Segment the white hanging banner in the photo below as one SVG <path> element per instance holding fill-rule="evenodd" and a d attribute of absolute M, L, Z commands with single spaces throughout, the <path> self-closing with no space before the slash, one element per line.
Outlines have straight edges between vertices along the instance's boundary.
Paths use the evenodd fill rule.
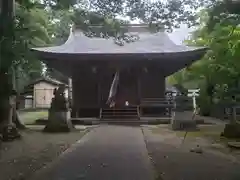
<path fill-rule="evenodd" d="M 114 97 L 116 96 L 117 90 L 119 79 L 119 72 L 118 70 L 115 74 L 113 81 L 111 85 L 111 86 L 108 99 L 107 102 L 107 104 L 111 105 L 109 106 L 112 107 L 115 105 Z"/>

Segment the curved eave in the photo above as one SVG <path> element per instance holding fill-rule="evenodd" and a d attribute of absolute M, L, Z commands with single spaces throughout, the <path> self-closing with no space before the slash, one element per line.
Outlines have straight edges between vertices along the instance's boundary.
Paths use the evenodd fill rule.
<path fill-rule="evenodd" d="M 165 69 L 165 76 L 168 76 L 186 67 L 188 67 L 192 65 L 195 62 L 202 59 L 206 53 L 206 51 L 209 49 L 207 48 L 203 48 L 198 50 L 192 51 L 193 52 L 187 55 L 189 56 L 179 56 L 178 59 L 172 61 L 171 66 L 166 66 Z"/>
<path fill-rule="evenodd" d="M 208 49 L 209 48 L 202 47 L 204 48 L 197 48 L 193 50 L 184 51 L 178 52 L 154 52 L 132 53 L 90 53 L 92 52 L 86 53 L 66 53 L 56 52 L 46 51 L 42 51 L 41 48 L 33 49 L 32 50 L 40 59 L 47 60 L 47 61 L 53 59 L 57 60 L 80 61 L 86 61 L 84 60 L 91 61 L 105 61 L 109 60 L 114 61 L 130 61 L 135 60 L 133 61 L 144 60 L 156 60 L 162 62 L 160 61 L 172 60 L 174 61 L 178 59 L 186 59 L 188 61 L 190 57 L 192 61 L 200 59 L 198 58 L 204 55 Z"/>
<path fill-rule="evenodd" d="M 208 48 L 199 48 L 194 50 L 181 52 L 149 53 L 135 53 L 115 54 L 111 53 L 107 54 L 103 54 L 73 53 L 75 54 L 64 53 L 44 52 L 37 50 L 32 51 L 42 60 L 51 67 L 56 69 L 60 71 L 69 76 L 71 76 L 72 68 L 76 67 L 76 64 L 87 62 L 91 62 L 93 64 L 100 64 L 105 61 L 112 63 L 119 62 L 116 64 L 127 63 L 133 63 L 140 64 L 137 62 L 141 62 L 143 64 L 149 64 L 154 63 L 154 66 L 158 66 L 163 72 L 166 77 L 190 65 L 194 62 L 201 59 L 205 54 Z"/>

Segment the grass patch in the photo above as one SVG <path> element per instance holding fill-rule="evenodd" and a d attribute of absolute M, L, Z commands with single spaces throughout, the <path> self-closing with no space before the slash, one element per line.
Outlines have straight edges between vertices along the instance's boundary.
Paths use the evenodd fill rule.
<path fill-rule="evenodd" d="M 34 123 L 37 119 L 44 119 L 48 118 L 48 111 L 44 110 L 40 111 L 30 112 L 22 112 L 19 114 L 20 118 L 21 121 L 25 124 L 30 124 Z"/>
<path fill-rule="evenodd" d="M 169 125 L 159 125 L 161 126 L 151 127 L 150 128 L 151 132 L 155 134 L 162 134 L 174 132 L 170 129 L 169 130 Z"/>
<path fill-rule="evenodd" d="M 209 138 L 215 140 L 219 140 L 220 138 L 221 133 L 223 132 L 224 128 L 225 125 L 199 125 L 199 130 L 195 131 L 189 131 L 187 135 L 187 137 L 197 138 L 198 137 Z M 186 131 L 175 131 L 171 130 L 168 126 L 161 126 L 163 127 L 159 127 L 151 128 L 152 133 L 157 134 L 169 134 L 173 133 L 177 135 L 175 136 L 182 137 L 184 136 Z"/>
<path fill-rule="evenodd" d="M 205 126 L 200 126 L 198 131 L 190 132 L 188 132 L 187 136 L 190 137 L 204 137 L 209 138 L 215 140 L 219 140 L 220 138 L 220 136 L 224 129 L 224 125 L 207 125 Z M 177 136 L 181 136 L 181 137 L 185 135 L 185 131 L 176 131 Z"/>

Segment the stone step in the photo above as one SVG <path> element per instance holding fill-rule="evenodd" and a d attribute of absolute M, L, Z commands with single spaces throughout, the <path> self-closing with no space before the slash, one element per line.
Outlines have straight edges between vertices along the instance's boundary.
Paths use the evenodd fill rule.
<path fill-rule="evenodd" d="M 100 113 L 100 118 L 101 120 L 105 120 L 114 119 L 112 120 L 121 119 L 119 120 L 124 119 L 131 119 L 138 120 L 139 118 L 138 107 L 131 107 L 127 108 L 116 108 L 102 109 Z"/>
<path fill-rule="evenodd" d="M 122 114 L 114 115 L 108 114 L 110 115 L 102 114 L 102 116 L 100 117 L 105 118 L 112 118 L 110 117 L 117 118 L 137 118 L 140 117 L 136 114 Z"/>
<path fill-rule="evenodd" d="M 136 108 L 122 109 L 112 109 L 108 108 L 110 109 L 102 109 L 102 111 L 109 112 L 126 112 L 127 111 L 128 112 L 135 111 L 138 109 Z"/>
<path fill-rule="evenodd" d="M 110 124 L 115 125 L 137 125 L 138 126 L 142 124 L 148 124 L 146 122 L 136 121 L 129 121 L 131 120 L 125 121 L 120 120 L 122 119 L 118 120 L 114 119 L 113 120 L 109 120 L 101 121 L 100 124 L 108 124 L 112 125 Z"/>
<path fill-rule="evenodd" d="M 102 112 L 102 115 L 107 115 L 105 116 L 111 115 L 115 116 L 120 115 L 131 115 L 129 116 L 133 115 L 136 115 L 136 112 L 123 112 L 125 113 L 121 112 Z"/>

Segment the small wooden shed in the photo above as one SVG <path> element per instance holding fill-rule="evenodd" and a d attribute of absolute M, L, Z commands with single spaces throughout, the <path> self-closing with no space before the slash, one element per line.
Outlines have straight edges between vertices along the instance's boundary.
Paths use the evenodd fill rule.
<path fill-rule="evenodd" d="M 59 87 L 59 85 L 64 84 L 64 83 L 54 79 L 47 77 L 42 77 L 44 78 L 40 78 L 30 83 L 26 86 L 25 86 L 24 90 L 21 94 L 22 98 L 20 107 L 25 109 L 28 108 L 49 108 L 51 104 L 51 99 L 52 101 L 54 89 Z M 66 89 L 65 91 L 66 99 L 68 96 L 68 85 L 66 85 Z"/>

